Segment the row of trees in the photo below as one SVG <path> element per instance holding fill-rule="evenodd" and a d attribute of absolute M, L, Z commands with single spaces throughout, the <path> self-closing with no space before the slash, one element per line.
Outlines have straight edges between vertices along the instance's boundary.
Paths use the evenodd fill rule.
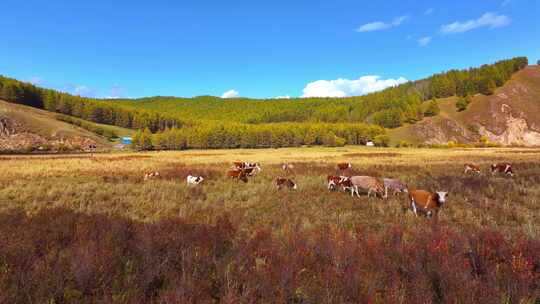
<path fill-rule="evenodd" d="M 229 148 L 247 148 L 292 147 L 306 145 L 317 145 L 336 146 L 365 144 L 368 140 L 374 140 L 380 145 L 389 144 L 384 129 L 378 126 L 363 124 L 316 124 L 294 123 L 264 124 L 255 125 L 241 124 L 230 124 L 215 123 L 195 128 L 177 128 L 169 129 L 159 133 L 153 134 L 147 129 L 138 131 L 133 139 L 133 143 L 136 148 L 142 150 L 160 149 L 167 150 L 178 150 L 194 148 L 200 149 Z"/>

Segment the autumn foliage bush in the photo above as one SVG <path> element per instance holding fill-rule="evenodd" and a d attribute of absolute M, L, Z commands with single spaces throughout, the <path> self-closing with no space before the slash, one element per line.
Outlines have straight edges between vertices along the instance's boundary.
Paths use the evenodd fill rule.
<path fill-rule="evenodd" d="M 534 302 L 540 295 L 540 241 L 517 236 L 510 240 L 491 230 L 457 232 L 427 220 L 423 231 L 411 230 L 397 225 L 382 231 L 373 231 L 361 226 L 351 231 L 332 227 L 304 228 L 291 224 L 278 236 L 270 228 L 262 227 L 254 231 L 243 231 L 225 215 L 210 224 L 194 224 L 179 218 L 164 219 L 151 223 L 143 223 L 119 217 L 85 214 L 66 209 L 46 209 L 30 216 L 17 210 L 0 215 L 0 303 L 218 303 L 519 303 Z"/>

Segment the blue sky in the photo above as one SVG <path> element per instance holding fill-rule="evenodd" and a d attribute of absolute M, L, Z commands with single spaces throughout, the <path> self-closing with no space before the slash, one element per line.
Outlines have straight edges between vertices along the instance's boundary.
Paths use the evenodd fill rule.
<path fill-rule="evenodd" d="M 107 97 L 182 96 L 215 95 L 255 97 L 298 96 L 341 96 L 362 94 L 404 81 L 422 78 L 447 69 L 468 67 L 516 56 L 528 56 L 531 63 L 540 59 L 540 1 L 535 0 L 373 1 L 356 0 L 294 1 L 161 1 L 115 0 L 73 1 L 3 0 L 1 5 L 0 32 L 0 74 L 85 96 Z"/>

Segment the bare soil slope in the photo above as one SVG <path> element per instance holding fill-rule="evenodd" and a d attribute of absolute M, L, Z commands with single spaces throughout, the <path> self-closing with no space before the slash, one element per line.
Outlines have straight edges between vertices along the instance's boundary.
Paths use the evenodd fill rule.
<path fill-rule="evenodd" d="M 462 112 L 457 112 L 455 105 L 457 98 L 451 98 L 440 100 L 439 105 L 441 109 L 441 113 L 435 117 L 427 118 L 413 125 L 407 125 L 389 132 L 394 141 L 405 140 L 415 143 L 440 144 L 452 141 L 464 143 L 477 142 L 481 136 L 487 136 L 490 141 L 506 145 L 518 144 L 528 146 L 540 146 L 540 66 L 530 66 L 515 74 L 503 87 L 496 90 L 492 96 L 476 95 L 466 110 Z"/>
<path fill-rule="evenodd" d="M 45 150 L 79 149 L 84 150 L 94 145 L 98 148 L 107 148 L 112 145 L 106 139 L 86 130 L 61 121 L 57 120 L 54 113 L 49 112 L 21 105 L 9 103 L 0 100 L 0 152 L 18 151 Z"/>

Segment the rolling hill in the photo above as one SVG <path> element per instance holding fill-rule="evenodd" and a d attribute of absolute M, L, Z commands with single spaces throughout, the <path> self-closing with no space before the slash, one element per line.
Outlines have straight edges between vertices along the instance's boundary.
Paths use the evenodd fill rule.
<path fill-rule="evenodd" d="M 0 75 L 0 98 L 16 104 L 21 104 L 61 114 L 61 120 L 93 130 L 102 130 L 97 134 L 112 133 L 128 133 L 128 129 L 141 131 L 135 135 L 137 145 L 145 149 L 238 148 L 286 147 L 308 145 L 325 145 L 332 146 L 365 144 L 368 140 L 374 140 L 376 144 L 385 145 L 390 141 L 396 143 L 404 140 L 414 144 L 442 144 L 451 141 L 462 143 L 477 142 L 481 139 L 506 145 L 515 144 L 533 146 L 540 145 L 540 137 L 538 120 L 540 88 L 540 67 L 529 66 L 527 57 L 516 57 L 468 69 L 451 70 L 366 95 L 341 98 L 309 98 L 256 100 L 241 98 L 225 99 L 209 96 L 190 98 L 162 97 L 116 100 L 88 98 L 39 87 Z M 456 103 L 466 97 L 472 101 L 464 112 L 456 111 Z M 44 137 L 57 138 L 57 132 L 52 132 Z M 119 127 L 121 131 L 114 131 L 111 126 Z"/>
<path fill-rule="evenodd" d="M 104 149 L 112 147 L 113 143 L 105 138 L 85 129 L 63 121 L 59 120 L 57 114 L 39 109 L 23 105 L 10 103 L 0 100 L 0 151 L 14 151 L 50 150 L 54 151 L 63 150 L 73 150 L 84 149 L 94 145 L 99 149 Z M 121 134 L 132 134 L 134 130 L 128 130 L 110 126 L 101 126 L 103 128 L 112 128 Z M 91 122 L 86 122 L 93 125 L 100 126 Z"/>
<path fill-rule="evenodd" d="M 475 95 L 466 110 L 458 112 L 456 106 L 458 98 L 454 97 L 439 100 L 440 113 L 436 116 L 425 118 L 421 121 L 414 124 L 408 124 L 389 131 L 393 142 L 404 140 L 414 144 L 424 143 L 429 144 L 442 144 L 451 141 L 463 143 L 478 142 L 482 136 L 488 137 L 489 141 L 505 145 L 540 146 L 540 66 L 529 66 L 514 74 L 508 82 L 496 90 L 494 94 L 488 96 L 480 94 Z"/>

